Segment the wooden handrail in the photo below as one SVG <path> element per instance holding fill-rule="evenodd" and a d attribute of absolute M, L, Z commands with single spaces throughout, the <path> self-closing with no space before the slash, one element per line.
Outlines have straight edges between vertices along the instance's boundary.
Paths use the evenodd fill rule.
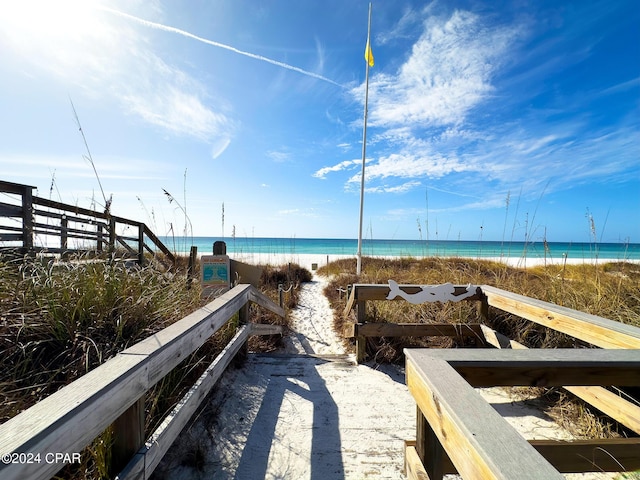
<path fill-rule="evenodd" d="M 350 289 L 350 293 L 343 314 L 346 318 L 350 312 L 359 302 L 364 302 L 374 300 L 386 300 L 391 290 L 389 284 L 353 284 Z M 420 292 L 425 285 L 404 284 L 399 286 L 400 290 L 408 294 L 414 294 Z M 468 287 L 464 285 L 454 285 L 455 295 L 460 295 L 466 292 Z M 468 301 L 481 300 L 479 293 L 470 297 L 464 299 Z M 400 300 L 398 297 L 394 301 Z"/>
<path fill-rule="evenodd" d="M 66 204 L 52 200 L 33 196 L 32 191 L 35 187 L 0 181 L 0 191 L 21 196 L 22 202 L 18 205 L 0 202 L 0 217 L 22 218 L 22 228 L 18 229 L 11 227 L 0 226 L 0 240 L 14 242 L 21 241 L 23 253 L 30 253 L 39 249 L 34 247 L 33 237 L 38 234 L 61 237 L 60 248 L 54 247 L 48 249 L 52 252 L 64 253 L 69 251 L 66 240 L 70 238 L 75 238 L 97 242 L 96 250 L 101 252 L 103 237 L 103 229 L 109 233 L 109 248 L 113 251 L 116 241 L 135 256 L 138 260 L 142 262 L 144 250 L 151 251 L 144 241 L 144 235 L 175 264 L 175 256 L 144 223 L 113 215 L 73 205 Z M 114 232 L 117 224 L 135 227 L 139 234 L 135 237 L 125 237 L 119 236 Z M 96 231 L 83 231 L 65 226 L 69 222 L 84 224 L 95 226 Z M 60 225 L 49 225 L 35 221 L 35 216 L 53 218 L 60 221 Z M 133 250 L 126 242 L 138 242 L 138 250 Z M 35 206 L 58 210 L 55 212 L 49 212 Z M 21 236 L 11 233 L 4 233 L 18 231 L 22 232 Z M 90 218 L 81 218 L 85 216 Z"/>
<path fill-rule="evenodd" d="M 175 258 L 173 254 L 157 237 L 145 224 L 144 226 L 144 233 L 166 256 L 170 258 L 172 262 L 175 262 Z"/>
<path fill-rule="evenodd" d="M 565 471 L 577 467 L 588 470 L 602 468 L 583 461 L 578 464 L 569 455 L 583 455 L 591 449 L 607 449 L 607 443 L 599 440 L 585 441 L 578 445 L 556 442 L 538 443 L 538 452 L 484 400 L 472 385 L 503 384 L 515 385 L 536 384 L 541 378 L 548 385 L 578 384 L 585 385 L 617 384 L 640 385 L 640 359 L 635 351 L 628 350 L 576 349 L 483 350 L 471 349 L 406 349 L 407 364 L 406 369 L 407 385 L 418 406 L 416 449 L 420 462 L 412 461 L 411 472 L 419 472 L 422 465 L 428 478 L 439 479 L 446 470 L 444 459 L 448 456 L 455 468 L 465 478 L 509 479 L 514 478 L 562 478 L 557 471 L 546 459 L 554 458 L 554 465 Z M 619 465 L 621 469 L 636 468 L 640 463 L 637 455 L 632 455 L 638 446 L 637 442 L 617 442 L 613 440 L 612 450 L 632 459 L 632 465 Z M 609 462 L 607 468 L 616 467 Z"/>
<path fill-rule="evenodd" d="M 250 285 L 238 285 L 210 303 L 159 332 L 123 351 L 110 360 L 28 409 L 0 425 L 0 454 L 25 453 L 40 454 L 43 460 L 48 452 L 79 452 L 144 395 L 146 391 L 204 343 L 236 313 L 244 311 L 248 302 L 254 302 L 283 317 L 285 311 Z M 0 479 L 46 479 L 55 474 L 63 465 L 43 461 L 39 463 L 22 463 L 0 464 Z"/>
<path fill-rule="evenodd" d="M 640 349 L 640 328 L 594 315 L 575 310 L 510 292 L 486 285 L 482 285 L 481 290 L 487 305 L 513 314 L 602 348 L 621 348 Z"/>
<path fill-rule="evenodd" d="M 356 308 L 356 324 L 344 330 L 347 335 L 356 337 L 356 363 L 364 362 L 366 355 L 366 336 L 426 336 L 431 334 L 430 327 L 426 327 L 422 324 L 409 325 L 405 324 L 375 324 L 376 327 L 365 326 L 366 322 L 366 301 L 387 301 L 392 290 L 390 284 L 352 284 L 350 288 L 347 304 L 343 312 L 345 319 L 349 316 L 352 309 Z M 482 299 L 481 293 L 473 286 L 471 291 L 469 285 L 454 285 L 446 284 L 448 291 L 454 293 L 449 293 L 444 301 L 458 301 L 457 297 L 465 301 L 477 301 Z M 408 284 L 398 285 L 394 284 L 398 289 L 393 292 L 411 296 L 423 292 L 425 288 L 442 287 L 434 285 L 420 285 Z M 390 301 L 399 301 L 402 297 L 396 296 Z"/>
<path fill-rule="evenodd" d="M 488 315 L 488 306 L 493 307 L 574 337 L 603 348 L 617 348 L 640 349 L 640 328 L 524 296 L 482 284 L 477 295 L 467 300 L 480 300 L 483 316 Z M 367 336 L 403 336 L 457 333 L 461 326 L 450 325 L 448 330 L 444 325 L 411 324 L 364 323 L 365 300 L 385 300 L 389 290 L 388 285 L 375 285 L 357 284 L 352 286 L 345 313 L 345 317 L 355 305 L 357 309 L 357 323 L 350 323 L 345 331 L 347 337 L 356 337 L 356 358 L 358 362 L 364 361 L 366 340 Z M 640 434 L 640 408 L 605 388 L 594 386 L 589 387 L 565 385 L 567 390 L 632 430 Z M 524 349 L 526 347 L 494 331 L 485 325 L 477 325 L 483 330 L 479 336 L 485 343 L 500 348 Z M 414 293 L 423 286 L 403 285 L 399 288 L 408 293 Z"/>
<path fill-rule="evenodd" d="M 580 398 L 587 403 L 592 405 L 613 419 L 640 435 L 640 406 L 630 402 L 623 397 L 605 388 L 597 386 L 563 386 L 565 390 Z M 525 345 L 510 339 L 485 325 L 481 325 L 485 341 L 489 344 L 500 349 L 504 348 L 511 349 L 528 349 Z"/>

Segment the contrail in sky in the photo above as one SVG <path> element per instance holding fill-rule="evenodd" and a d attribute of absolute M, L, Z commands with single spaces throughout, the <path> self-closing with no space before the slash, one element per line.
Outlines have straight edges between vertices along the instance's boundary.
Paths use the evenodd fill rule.
<path fill-rule="evenodd" d="M 231 46 L 203 38 L 183 30 L 173 27 L 153 22 L 116 10 L 103 6 L 96 6 L 101 10 L 132 20 L 142 25 L 153 28 L 181 35 L 198 41 L 210 45 L 231 51 L 235 53 L 262 61 L 324 81 L 340 87 L 343 86 L 330 79 L 315 73 L 307 71 L 297 67 L 259 55 L 243 51 Z"/>

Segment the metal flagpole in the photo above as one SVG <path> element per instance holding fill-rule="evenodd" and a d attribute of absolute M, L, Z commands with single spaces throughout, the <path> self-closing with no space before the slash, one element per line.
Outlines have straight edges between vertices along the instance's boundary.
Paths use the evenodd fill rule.
<path fill-rule="evenodd" d="M 368 94 L 369 72 L 370 65 L 368 57 L 371 48 L 370 41 L 371 17 L 372 4 L 370 2 L 369 6 L 368 29 L 366 50 L 365 54 L 366 58 L 366 69 L 365 92 L 364 117 L 362 155 L 361 184 L 360 201 L 359 228 L 357 258 L 357 275 L 361 275 L 362 259 L 362 239 L 363 217 L 364 194 L 365 178 L 366 139 L 368 106 Z"/>

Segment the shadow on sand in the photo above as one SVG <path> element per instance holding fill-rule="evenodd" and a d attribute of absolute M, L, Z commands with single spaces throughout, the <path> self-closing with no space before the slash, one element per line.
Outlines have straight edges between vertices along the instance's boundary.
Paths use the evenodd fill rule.
<path fill-rule="evenodd" d="M 295 396 L 312 404 L 312 425 L 294 424 L 302 419 L 288 418 L 289 428 L 298 429 L 311 428 L 311 453 L 307 463 L 311 480 L 325 480 L 331 478 L 344 478 L 344 468 L 342 460 L 338 408 L 324 380 L 318 373 L 318 368 L 329 362 L 323 358 L 294 355 L 276 355 L 267 357 L 256 356 L 261 364 L 266 363 L 267 384 L 262 397 L 259 409 L 250 429 L 234 478 L 238 480 L 261 478 L 288 478 L 301 472 L 286 471 L 290 465 L 286 461 L 274 468 L 268 464 L 273 444 L 282 443 L 286 449 L 295 449 L 296 445 L 286 445 L 286 440 L 277 436 L 276 429 L 278 421 L 282 419 L 283 402 L 296 402 Z"/>

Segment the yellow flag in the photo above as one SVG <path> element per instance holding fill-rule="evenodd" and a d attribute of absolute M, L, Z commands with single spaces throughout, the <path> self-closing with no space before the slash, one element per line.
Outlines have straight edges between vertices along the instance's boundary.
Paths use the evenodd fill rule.
<path fill-rule="evenodd" d="M 371 48 L 370 43 L 368 38 L 366 46 L 364 58 L 368 63 L 370 67 L 374 67 L 374 59 Z"/>

